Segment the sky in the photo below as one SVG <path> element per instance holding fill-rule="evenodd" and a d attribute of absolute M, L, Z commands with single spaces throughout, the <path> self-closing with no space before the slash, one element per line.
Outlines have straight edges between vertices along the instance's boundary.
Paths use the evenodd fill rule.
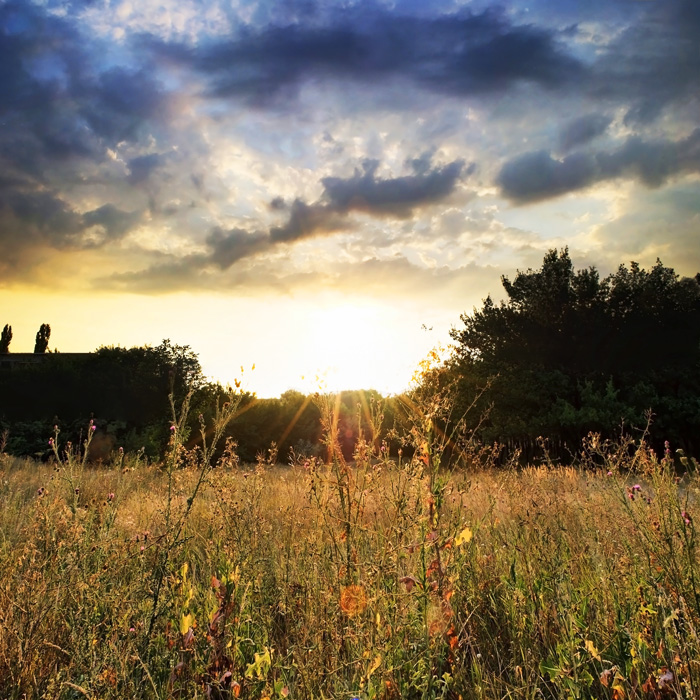
<path fill-rule="evenodd" d="M 502 297 L 501 276 L 540 266 L 548 249 L 568 247 L 576 269 L 594 264 L 604 275 L 633 260 L 648 268 L 659 258 L 682 276 L 700 271 L 700 4 L 695 0 L 516 0 L 501 2 L 445 0 L 0 0 L 0 323 L 13 326 L 12 352 L 31 351 L 39 324 L 51 324 L 50 349 L 85 353 L 103 345 L 156 345 L 166 337 L 197 352 L 207 376 L 273 397 L 292 387 L 303 391 L 375 388 L 387 394 L 405 390 L 418 363 L 433 346 L 449 344 L 449 332 L 488 295 Z"/>

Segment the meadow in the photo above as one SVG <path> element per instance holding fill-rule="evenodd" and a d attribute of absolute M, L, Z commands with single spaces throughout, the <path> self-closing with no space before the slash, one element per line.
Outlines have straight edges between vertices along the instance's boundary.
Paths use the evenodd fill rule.
<path fill-rule="evenodd" d="M 233 441 L 214 449 L 235 409 L 235 402 L 224 405 L 196 448 L 187 448 L 183 410 L 172 422 L 169 451 L 163 462 L 147 463 L 142 455 L 115 451 L 109 461 L 93 465 L 87 459 L 93 426 L 82 445 L 63 444 L 59 433 L 50 438 L 55 457 L 48 464 L 0 456 L 0 698 L 352 698 L 393 700 L 401 698 L 700 698 L 700 578 L 695 521 L 700 485 L 695 462 L 671 450 L 656 455 L 642 437 L 611 442 L 589 434 L 572 467 L 545 460 L 537 466 L 495 465 L 492 450 L 474 446 L 455 451 L 425 413 L 407 435 L 379 440 L 380 405 L 369 406 L 367 428 L 349 462 L 339 452 L 332 397 L 321 400 L 326 456 L 290 455 L 281 465 L 273 448 L 254 464 L 239 464 Z"/>

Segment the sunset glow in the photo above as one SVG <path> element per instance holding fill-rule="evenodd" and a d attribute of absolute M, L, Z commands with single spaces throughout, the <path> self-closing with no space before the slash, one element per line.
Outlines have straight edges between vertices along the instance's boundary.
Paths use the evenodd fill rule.
<path fill-rule="evenodd" d="M 651 266 L 657 257 L 684 276 L 700 269 L 700 58 L 700 11 L 693 0 L 657 2 L 490 1 L 306 2 L 151 0 L 0 0 L 1 101 L 0 114 L 0 323 L 14 328 L 13 352 L 30 351 L 39 324 L 51 324 L 51 349 L 88 352 L 102 345 L 155 345 L 165 338 L 193 348 L 208 376 L 225 383 L 238 379 L 263 397 L 287 390 L 374 388 L 387 393 L 405 390 L 418 361 L 435 345 L 449 343 L 449 329 L 487 295 L 501 296 L 500 276 L 539 265 L 547 249 L 568 247 L 577 268 L 595 264 L 604 275 L 630 259 Z"/>

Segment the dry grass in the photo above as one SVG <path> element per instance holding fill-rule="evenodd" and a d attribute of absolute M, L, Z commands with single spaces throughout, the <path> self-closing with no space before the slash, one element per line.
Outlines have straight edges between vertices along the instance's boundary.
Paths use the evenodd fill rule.
<path fill-rule="evenodd" d="M 642 445 L 624 453 L 598 447 L 581 469 L 548 467 L 444 473 L 432 470 L 419 449 L 412 460 L 398 464 L 378 453 L 351 466 L 339 460 L 206 471 L 204 487 L 193 502 L 181 538 L 167 540 L 166 512 L 183 513 L 201 473 L 196 466 L 174 470 L 169 495 L 167 472 L 127 459 L 118 466 L 76 471 L 70 484 L 61 468 L 4 458 L 0 472 L 0 611 L 0 695 L 9 698 L 238 697 L 361 698 L 645 698 L 698 697 L 700 677 L 698 561 L 693 513 L 700 484 L 693 473 L 678 482 L 669 457 L 659 460 Z M 163 570 L 163 590 L 151 632 L 157 571 Z"/>

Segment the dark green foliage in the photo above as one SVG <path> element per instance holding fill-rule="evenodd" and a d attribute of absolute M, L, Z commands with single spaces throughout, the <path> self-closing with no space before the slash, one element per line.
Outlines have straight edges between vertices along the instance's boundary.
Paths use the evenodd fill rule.
<path fill-rule="evenodd" d="M 460 318 L 465 327 L 451 331 L 459 347 L 449 369 L 461 379 L 465 397 L 472 396 L 488 377 L 497 377 L 483 401 L 493 404 L 483 437 L 528 445 L 544 434 L 556 442 L 575 443 L 591 429 L 609 435 L 624 423 L 643 426 L 649 408 L 656 414 L 652 436 L 695 450 L 693 431 L 700 418 L 700 278 L 682 278 L 659 261 L 648 271 L 634 263 L 601 280 L 595 268 L 575 271 L 567 250 L 552 250 L 545 256 L 541 270 L 518 272 L 514 280 L 501 278 L 507 297 L 500 305 L 487 298 L 482 308 Z"/>
<path fill-rule="evenodd" d="M 5 354 L 9 353 L 9 346 L 13 335 L 11 326 L 6 324 L 3 329 L 2 334 L 0 338 L 0 354 Z"/>
<path fill-rule="evenodd" d="M 34 351 L 34 353 L 41 354 L 46 353 L 48 346 L 51 331 L 50 324 L 42 324 L 36 336 Z"/>
<path fill-rule="evenodd" d="M 8 451 L 15 454 L 41 454 L 48 452 L 47 439 L 53 432 L 53 425 L 58 425 L 67 439 L 78 440 L 80 428 L 93 416 L 98 425 L 104 444 L 99 446 L 105 453 L 118 446 L 133 450 L 144 449 L 151 456 L 159 455 L 168 438 L 169 396 L 171 390 L 179 403 L 190 388 L 199 389 L 204 383 L 198 359 L 188 347 L 174 345 L 167 339 L 158 346 L 133 348 L 103 347 L 94 352 L 81 355 L 51 354 L 43 361 L 4 371 L 0 376 L 0 418 L 9 431 Z"/>

